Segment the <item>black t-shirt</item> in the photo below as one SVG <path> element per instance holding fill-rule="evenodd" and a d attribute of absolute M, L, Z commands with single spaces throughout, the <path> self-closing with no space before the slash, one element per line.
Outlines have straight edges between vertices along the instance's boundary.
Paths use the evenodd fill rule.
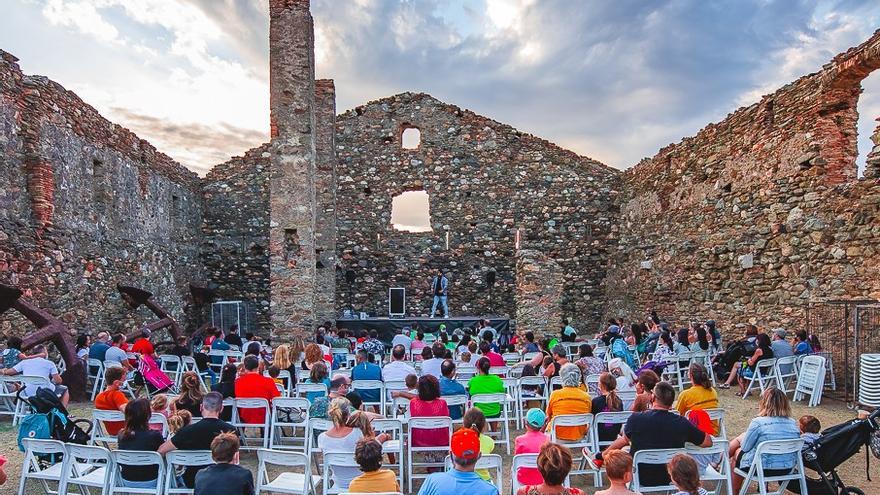
<path fill-rule="evenodd" d="M 119 450 L 150 451 L 157 451 L 164 441 L 161 432 L 152 430 L 142 430 L 140 431 L 135 431 L 133 436 L 119 440 L 118 444 Z M 130 466 L 122 465 L 121 470 L 122 476 L 125 480 L 132 481 L 148 481 L 157 479 L 158 475 L 158 466 Z"/>
<path fill-rule="evenodd" d="M 622 425 L 618 423 L 610 424 L 600 423 L 597 428 L 599 440 L 605 442 L 615 440 L 618 436 Z M 591 410 L 594 415 L 601 412 L 618 412 L 622 410 L 621 408 L 612 409 L 608 407 L 608 402 L 606 396 L 601 395 L 592 399 Z M 622 405 L 622 400 L 618 405 Z"/>
<path fill-rule="evenodd" d="M 624 432 L 630 441 L 631 447 L 630 451 L 633 455 L 640 450 L 655 449 L 676 449 L 684 447 L 685 443 L 691 443 L 695 445 L 701 445 L 707 436 L 688 420 L 683 417 L 664 410 L 653 409 L 645 412 L 632 414 L 625 425 Z M 640 484 L 646 486 L 656 486 L 669 484 L 670 480 L 665 466 L 655 465 L 639 465 Z"/>
<path fill-rule="evenodd" d="M 254 491 L 254 480 L 251 471 L 234 464 L 221 463 L 208 466 L 200 471 L 195 477 L 194 495 L 252 495 Z"/>
<path fill-rule="evenodd" d="M 212 391 L 220 392 L 224 399 L 235 397 L 235 393 L 234 382 L 220 382 L 212 386 Z M 223 410 L 220 415 L 220 419 L 227 421 L 231 421 L 232 406 L 224 406 Z"/>
<path fill-rule="evenodd" d="M 190 352 L 188 348 L 184 346 L 176 345 L 171 349 L 171 354 L 179 357 L 190 356 Z"/>
<path fill-rule="evenodd" d="M 200 407 L 201 407 L 201 401 L 195 402 L 191 401 L 186 397 L 180 396 L 175 402 L 176 410 L 187 410 L 195 417 L 201 417 L 202 415 Z"/>
<path fill-rule="evenodd" d="M 241 338 L 238 334 L 229 334 L 224 337 L 225 342 L 226 342 L 231 345 L 234 345 L 240 348 L 241 348 L 243 342 Z"/>
<path fill-rule="evenodd" d="M 236 430 L 233 426 L 219 419 L 213 418 L 205 418 L 180 430 L 170 439 L 175 448 L 182 450 L 210 450 L 211 443 L 216 436 L 223 432 L 235 432 Z M 205 466 L 189 466 L 185 471 L 183 477 L 187 487 L 193 487 L 196 474 Z"/>

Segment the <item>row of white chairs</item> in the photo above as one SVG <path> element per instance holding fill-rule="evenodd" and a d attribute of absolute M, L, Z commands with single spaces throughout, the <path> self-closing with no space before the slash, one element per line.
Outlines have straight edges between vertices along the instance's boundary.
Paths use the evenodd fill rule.
<path fill-rule="evenodd" d="M 747 379 L 748 384 L 745 392 L 742 396 L 744 400 L 753 390 L 759 390 L 762 394 L 767 388 L 775 387 L 787 394 L 792 392 L 794 400 L 801 400 L 805 395 L 809 397 L 808 406 L 813 407 L 820 403 L 826 374 L 826 360 L 824 356 L 812 354 L 789 356 L 780 358 L 762 359 L 757 362 L 752 376 Z"/>

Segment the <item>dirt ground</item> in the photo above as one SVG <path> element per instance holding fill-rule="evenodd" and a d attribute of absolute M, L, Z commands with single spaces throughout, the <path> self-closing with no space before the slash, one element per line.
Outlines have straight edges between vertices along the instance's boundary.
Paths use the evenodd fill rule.
<path fill-rule="evenodd" d="M 728 434 L 732 437 L 744 431 L 757 409 L 757 398 L 754 394 L 745 400 L 735 396 L 733 390 L 721 390 L 721 405 L 725 409 Z M 7 419 L 0 423 L 0 451 L 10 459 L 5 469 L 10 479 L 0 489 L 0 494 L 6 495 L 16 493 L 20 477 L 22 454 L 16 447 L 16 433 Z M 859 487 L 867 494 L 880 493 L 880 474 L 876 466 L 880 466 L 880 460 L 872 463 L 871 471 L 874 481 L 868 482 L 865 476 L 865 456 L 863 451 L 842 465 L 839 471 L 842 478 L 847 484 Z M 793 414 L 796 418 L 806 414 L 814 415 L 820 420 L 823 428 L 849 420 L 855 416 L 855 412 L 846 408 L 845 404 L 825 398 L 820 408 L 807 408 L 803 402 L 793 404 Z M 588 493 L 593 493 L 592 478 L 577 477 L 571 481 L 573 486 L 580 487 Z M 73 404 L 71 408 L 73 416 L 87 417 L 91 404 Z M 255 471 L 257 457 L 252 453 L 243 453 L 241 463 Z M 30 482 L 25 493 L 29 495 L 42 493 L 42 487 L 37 482 Z M 505 473 L 509 472 L 510 457 L 502 453 L 505 463 Z M 509 494 L 508 476 L 505 476 L 505 493 Z"/>

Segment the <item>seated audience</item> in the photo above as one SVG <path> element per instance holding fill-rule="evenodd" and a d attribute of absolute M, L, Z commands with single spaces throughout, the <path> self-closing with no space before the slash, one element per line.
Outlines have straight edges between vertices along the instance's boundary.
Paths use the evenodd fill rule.
<path fill-rule="evenodd" d="M 591 406 L 591 411 L 595 414 L 606 412 L 619 412 L 623 411 L 623 402 L 617 394 L 616 390 L 617 382 L 611 373 L 605 372 L 600 375 L 599 384 L 600 395 L 592 399 Z M 619 434 L 622 425 L 619 423 L 599 423 L 597 427 L 598 440 L 604 442 L 614 441 Z"/>
<path fill-rule="evenodd" d="M 194 416 L 199 416 L 201 409 L 201 404 L 204 395 L 201 386 L 201 382 L 196 372 L 192 371 L 185 372 L 182 378 L 178 397 L 171 402 L 171 409 L 173 413 L 180 410 L 187 410 Z"/>
<path fill-rule="evenodd" d="M 174 450 L 209 450 L 214 439 L 221 433 L 236 433 L 236 428 L 230 424 L 220 419 L 219 416 L 223 408 L 223 398 L 219 392 L 210 392 L 203 397 L 201 405 L 200 421 L 184 426 L 167 440 L 159 447 L 158 451 L 161 455 Z M 187 466 L 183 474 L 183 479 L 187 487 L 193 487 L 196 474 L 206 466 Z"/>
<path fill-rule="evenodd" d="M 105 370 L 104 377 L 105 389 L 95 397 L 95 408 L 99 410 L 116 411 L 125 412 L 125 407 L 128 402 L 128 398 L 120 389 L 125 381 L 126 372 L 123 368 L 117 367 L 110 367 Z M 109 435 L 117 435 L 124 426 L 124 421 L 104 421 L 104 428 Z"/>
<path fill-rule="evenodd" d="M 280 393 L 276 387 L 272 379 L 261 375 L 258 370 L 259 366 L 259 358 L 252 355 L 244 357 L 243 366 L 244 370 L 242 375 L 235 381 L 235 394 L 236 398 L 262 398 L 267 400 L 270 404 L 274 398 L 280 396 Z M 240 419 L 246 423 L 263 423 L 265 420 L 266 410 L 263 408 L 242 408 L 238 410 Z"/>
<path fill-rule="evenodd" d="M 391 342 L 392 347 L 398 345 L 402 345 L 408 353 L 410 351 L 412 343 L 412 339 L 409 335 L 410 327 L 403 327 L 398 329 L 396 334 L 393 338 Z"/>
<path fill-rule="evenodd" d="M 550 441 L 549 437 L 543 432 L 544 427 L 546 423 L 546 416 L 543 410 L 536 408 L 531 408 L 526 412 L 525 423 L 526 429 L 525 433 L 515 438 L 515 448 L 514 455 L 523 454 L 535 454 L 539 453 L 542 446 Z M 516 474 L 518 482 L 523 485 L 539 485 L 544 482 L 539 471 L 535 468 L 520 468 Z"/>
<path fill-rule="evenodd" d="M 31 357 L 21 360 L 16 364 L 10 368 L 6 368 L 0 369 L 0 374 L 10 376 L 19 375 L 38 376 L 46 379 L 52 388 L 55 395 L 65 407 L 69 404 L 69 394 L 66 386 L 62 384 L 62 378 L 55 363 L 47 359 L 48 357 L 48 351 L 44 345 L 35 345 L 31 351 Z M 40 387 L 30 384 L 25 387 L 23 394 L 24 397 L 32 397 Z"/>
<path fill-rule="evenodd" d="M 302 371 L 310 371 L 315 364 L 321 363 L 326 366 L 330 363 L 324 360 L 324 356 L 320 346 L 314 343 L 310 343 L 304 347 L 304 358 L 301 364 Z"/>
<path fill-rule="evenodd" d="M 522 486 L 518 491 L 516 495 L 540 495 L 547 494 L 570 495 L 584 495 L 583 491 L 577 488 L 568 488 L 564 486 L 565 480 L 572 468 L 573 459 L 569 448 L 553 443 L 546 443 L 541 448 L 537 460 L 538 470 L 543 480 L 542 484 Z"/>
<path fill-rule="evenodd" d="M 806 331 L 801 330 L 796 333 L 795 340 L 794 355 L 800 355 L 809 354 L 813 352 L 812 348 L 808 340 L 808 335 Z"/>
<path fill-rule="evenodd" d="M 552 392 L 549 398 L 546 411 L 548 419 L 547 430 L 551 427 L 553 417 L 557 415 L 572 414 L 589 414 L 592 409 L 592 403 L 589 394 L 580 388 L 582 383 L 580 369 L 572 363 L 567 363 L 560 368 L 560 376 L 562 380 L 562 388 Z M 558 426 L 556 430 L 556 437 L 561 440 L 572 441 L 578 441 L 582 439 L 587 431 L 588 426 Z"/>
<path fill-rule="evenodd" d="M 547 378 L 559 376 L 561 367 L 569 362 L 567 358 L 567 352 L 564 346 L 557 344 L 552 349 L 552 360 L 549 365 L 545 367 L 543 374 Z"/>
<path fill-rule="evenodd" d="M 579 347 L 579 359 L 575 362 L 581 369 L 585 376 L 600 374 L 605 371 L 606 367 L 604 360 L 595 356 L 593 352 L 593 348 L 588 344 L 581 344 Z"/>
<path fill-rule="evenodd" d="M 378 332 L 372 329 L 369 333 L 369 338 L 362 343 L 361 348 L 375 356 L 378 362 L 382 362 L 385 354 L 385 345 L 382 341 L 378 339 Z M 404 350 L 406 354 L 406 349 L 401 346 Z"/>
<path fill-rule="evenodd" d="M 410 416 L 415 417 L 449 417 L 449 410 L 445 401 L 440 396 L 439 380 L 432 375 L 425 375 L 418 378 L 418 396 L 410 400 Z M 448 428 L 439 428 L 437 429 L 418 429 L 410 432 L 411 445 L 418 447 L 439 446 L 448 445 Z"/>
<path fill-rule="evenodd" d="M 382 380 L 387 383 L 393 381 L 404 381 L 408 375 L 417 375 L 415 368 L 406 362 L 407 354 L 404 346 L 393 346 L 391 354 L 391 361 L 382 367 Z M 363 349 L 369 352 L 369 350 Z"/>
<path fill-rule="evenodd" d="M 225 341 L 232 346 L 238 347 L 239 351 L 242 347 L 243 343 L 241 336 L 239 334 L 239 330 L 238 325 L 233 324 L 230 327 L 224 338 Z"/>
<path fill-rule="evenodd" d="M 739 396 L 743 395 L 747 387 L 747 381 L 753 377 L 756 369 L 757 363 L 762 360 L 775 358 L 771 345 L 770 337 L 767 334 L 761 333 L 756 338 L 757 347 L 753 354 L 748 359 L 744 365 L 740 366 L 737 378 L 740 390 L 737 394 Z"/>
<path fill-rule="evenodd" d="M 455 380 L 456 368 L 455 363 L 450 359 L 445 359 L 441 365 L 441 377 L 439 381 L 440 391 L 441 397 L 454 396 L 466 396 L 467 392 L 463 385 Z M 463 410 L 464 406 L 458 405 L 453 406 L 449 406 L 449 416 L 454 420 L 460 419 L 463 414 Z"/>
<path fill-rule="evenodd" d="M 283 388 L 285 388 L 285 382 L 280 377 L 281 369 L 274 365 L 270 365 L 266 371 L 266 373 L 273 381 L 276 385 L 280 385 Z"/>
<path fill-rule="evenodd" d="M 191 352 L 188 346 L 188 340 L 186 336 L 179 336 L 176 340 L 175 344 L 171 350 L 169 354 L 179 357 L 190 356 Z"/>
<path fill-rule="evenodd" d="M 382 445 L 374 439 L 364 438 L 358 441 L 354 451 L 354 457 L 362 473 L 351 481 L 348 487 L 349 493 L 394 493 L 402 491 L 394 471 L 386 469 L 381 469 L 383 458 Z"/>
<path fill-rule="evenodd" d="M 644 412 L 650 408 L 653 396 L 653 391 L 654 387 L 660 380 L 659 376 L 652 370 L 648 369 L 640 371 L 636 386 L 637 395 L 631 409 L 634 412 Z"/>
<path fill-rule="evenodd" d="M 481 357 L 477 362 L 477 375 L 471 378 L 468 383 L 468 389 L 471 396 L 482 394 L 487 394 L 504 393 L 506 389 L 502 380 L 498 376 L 489 374 L 490 366 L 490 360 L 486 357 Z M 500 416 L 501 410 L 501 403 L 481 403 L 474 406 L 482 411 L 487 418 L 496 418 Z"/>
<path fill-rule="evenodd" d="M 182 410 L 170 415 L 167 419 L 169 436 L 173 436 L 182 429 L 192 423 L 193 416 L 186 410 Z"/>
<path fill-rule="evenodd" d="M 685 415 L 686 412 L 693 409 L 702 409 L 702 410 L 719 407 L 717 391 L 713 388 L 711 380 L 707 370 L 702 364 L 696 363 L 692 363 L 688 369 L 688 373 L 692 386 L 681 393 L 676 404 L 676 409 L 681 415 Z"/>
<path fill-rule="evenodd" d="M 109 344 L 110 336 L 107 332 L 101 332 L 97 333 L 95 341 L 89 348 L 88 359 L 96 359 L 100 361 L 105 361 L 106 353 L 110 346 Z M 92 368 L 90 371 L 91 375 L 96 373 L 96 369 Z M 11 348 L 10 342 L 7 342 L 7 349 Z M 16 349 L 20 348 L 21 339 L 18 339 L 19 345 Z M 4 352 L 4 363 L 6 360 L 6 355 Z M 9 337 L 13 339 L 18 337 Z"/>
<path fill-rule="evenodd" d="M 444 360 L 446 351 L 445 347 L 439 342 L 435 342 L 430 349 L 430 357 L 426 359 L 423 358 L 423 362 L 421 366 L 421 376 L 430 375 L 438 379 L 442 376 L 441 371 L 441 365 Z"/>
<path fill-rule="evenodd" d="M 762 442 L 772 440 L 785 440 L 799 438 L 801 433 L 797 423 L 791 416 L 790 404 L 785 393 L 775 388 L 767 388 L 760 399 L 758 416 L 752 420 L 744 433 L 730 442 L 729 453 L 731 460 L 731 465 L 744 471 L 748 472 L 754 459 L 755 449 Z M 784 454 L 782 455 L 767 455 L 762 458 L 765 476 L 775 476 L 789 473 L 795 465 L 796 459 L 794 454 Z M 732 478 L 734 492 L 738 494 L 744 478 L 734 473 Z"/>
<path fill-rule="evenodd" d="M 169 408 L 169 402 L 167 396 L 164 394 L 158 394 L 153 397 L 151 401 L 151 413 L 159 414 L 168 419 L 170 415 Z M 158 423 L 152 423 L 149 425 L 152 430 L 163 432 L 163 425 Z"/>
<path fill-rule="evenodd" d="M 221 375 L 220 382 L 212 385 L 211 390 L 220 393 L 224 399 L 233 398 L 235 397 L 235 381 L 237 377 L 238 369 L 235 364 L 228 363 L 221 369 Z M 220 416 L 221 419 L 225 421 L 231 421 L 232 406 L 225 406 Z"/>
<path fill-rule="evenodd" d="M 697 463 L 693 458 L 686 454 L 677 454 L 667 463 L 667 470 L 674 486 L 679 490 L 675 495 L 707 495 L 707 491 L 701 486 L 700 473 Z"/>
<path fill-rule="evenodd" d="M 252 472 L 248 469 L 239 466 L 239 454 L 240 442 L 238 436 L 232 433 L 221 433 L 214 438 L 210 446 L 212 457 L 215 463 L 199 471 L 195 478 L 194 491 L 193 495 L 252 495 L 254 491 L 254 481 Z"/>
<path fill-rule="evenodd" d="M 575 328 L 571 326 L 568 319 L 563 318 L 562 323 L 560 334 L 560 340 L 563 342 L 575 342 L 577 339 L 577 332 Z"/>
<path fill-rule="evenodd" d="M 481 356 L 488 358 L 489 362 L 492 367 L 503 367 L 507 365 L 503 358 L 501 354 L 496 351 L 492 349 L 492 344 L 485 340 L 479 344 L 479 351 Z"/>
<path fill-rule="evenodd" d="M 362 349 L 356 352 L 356 359 L 357 363 L 351 371 L 351 377 L 352 381 L 363 380 L 382 381 L 382 371 L 381 367 L 369 361 L 370 355 Z M 379 402 L 381 398 L 380 395 L 380 389 L 359 389 L 358 392 L 362 400 L 368 402 Z"/>
<path fill-rule="evenodd" d="M 328 411 L 330 404 L 334 399 L 341 398 L 345 398 L 350 392 L 350 379 L 342 375 L 337 375 L 330 382 L 327 396 L 322 396 L 315 399 L 310 406 L 309 413 L 309 418 L 315 418 L 328 419 Z"/>
<path fill-rule="evenodd" d="M 481 455 L 487 455 L 492 453 L 495 447 L 495 441 L 484 432 L 487 430 L 487 423 L 486 418 L 480 409 L 474 407 L 467 410 L 463 417 L 463 427 L 471 429 L 479 434 L 480 446 L 480 451 Z M 491 476 L 487 469 L 476 469 L 475 472 L 482 478 L 487 481 L 491 481 Z"/>
<path fill-rule="evenodd" d="M 450 450 L 453 469 L 449 471 L 431 474 L 426 478 L 419 491 L 419 495 L 499 495 L 498 488 L 482 479 L 473 471 L 480 456 L 480 442 L 479 435 L 473 430 L 466 428 L 461 428 L 452 435 L 450 442 Z"/>
<path fill-rule="evenodd" d="M 126 344 L 126 337 L 122 334 L 115 334 L 112 339 L 112 345 L 106 350 L 104 362 L 105 368 L 112 365 L 124 367 L 127 370 L 131 370 L 132 366 L 129 360 L 126 352 L 123 348 Z"/>
<path fill-rule="evenodd" d="M 611 485 L 608 489 L 596 491 L 595 495 L 639 495 L 628 489 L 628 485 L 633 481 L 633 460 L 629 453 L 622 450 L 610 450 L 605 452 L 603 467 Z"/>
<path fill-rule="evenodd" d="M 151 451 L 156 452 L 163 443 L 163 438 L 161 432 L 154 431 L 149 428 L 149 421 L 151 414 L 150 402 L 145 398 L 140 398 L 127 403 L 125 410 L 125 425 L 118 435 L 118 446 L 119 450 Z M 158 481 L 158 466 L 145 466 L 121 465 L 121 485 L 130 488 L 156 488 Z"/>
<path fill-rule="evenodd" d="M 88 356 L 89 349 L 90 343 L 90 339 L 89 335 L 85 334 L 81 334 L 77 336 L 75 347 L 76 357 L 81 360 L 87 360 Z"/>
<path fill-rule="evenodd" d="M 712 437 L 701 431 L 688 420 L 669 411 L 675 400 L 675 389 L 668 382 L 661 382 L 655 385 L 652 409 L 646 412 L 632 414 L 623 428 L 623 434 L 604 451 L 603 455 L 610 450 L 620 449 L 630 444 L 630 454 L 635 455 L 639 450 L 654 449 L 682 449 L 687 442 L 702 447 L 712 446 Z M 640 485 L 649 486 L 656 486 L 669 484 L 668 474 L 663 466 L 645 465 L 639 469 Z"/>
<path fill-rule="evenodd" d="M 150 340 L 151 333 L 150 329 L 146 329 L 141 330 L 141 336 L 135 340 L 131 348 L 131 352 L 142 355 L 148 355 L 152 356 L 155 352 L 154 347 Z"/>
<path fill-rule="evenodd" d="M 523 353 L 527 353 L 540 352 L 539 346 L 535 343 L 535 337 L 533 332 L 527 331 L 524 336 L 524 341 L 522 349 Z"/>
<path fill-rule="evenodd" d="M 303 383 L 320 384 L 324 384 L 329 388 L 330 383 L 328 365 L 322 361 L 313 364 L 310 371 L 309 377 Z M 310 391 L 306 393 L 306 398 L 313 404 L 316 398 L 326 395 L 320 391 Z"/>
<path fill-rule="evenodd" d="M 355 451 L 358 441 L 363 439 L 362 430 L 348 426 L 349 417 L 352 413 L 350 402 L 344 398 L 336 398 L 331 401 L 327 413 L 328 418 L 332 421 L 333 425 L 330 429 L 318 435 L 317 446 L 325 453 L 351 453 Z M 331 468 L 334 487 L 342 491 L 348 491 L 349 484 L 358 474 L 358 468 L 343 466 L 335 466 Z"/>

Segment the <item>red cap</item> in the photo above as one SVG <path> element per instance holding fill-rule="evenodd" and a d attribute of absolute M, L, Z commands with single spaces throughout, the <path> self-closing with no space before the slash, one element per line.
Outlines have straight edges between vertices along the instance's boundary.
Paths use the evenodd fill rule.
<path fill-rule="evenodd" d="M 461 428 L 452 435 L 451 440 L 451 450 L 454 457 L 464 459 L 475 459 L 479 457 L 480 453 L 480 443 L 479 434 L 472 429 L 468 428 Z"/>

